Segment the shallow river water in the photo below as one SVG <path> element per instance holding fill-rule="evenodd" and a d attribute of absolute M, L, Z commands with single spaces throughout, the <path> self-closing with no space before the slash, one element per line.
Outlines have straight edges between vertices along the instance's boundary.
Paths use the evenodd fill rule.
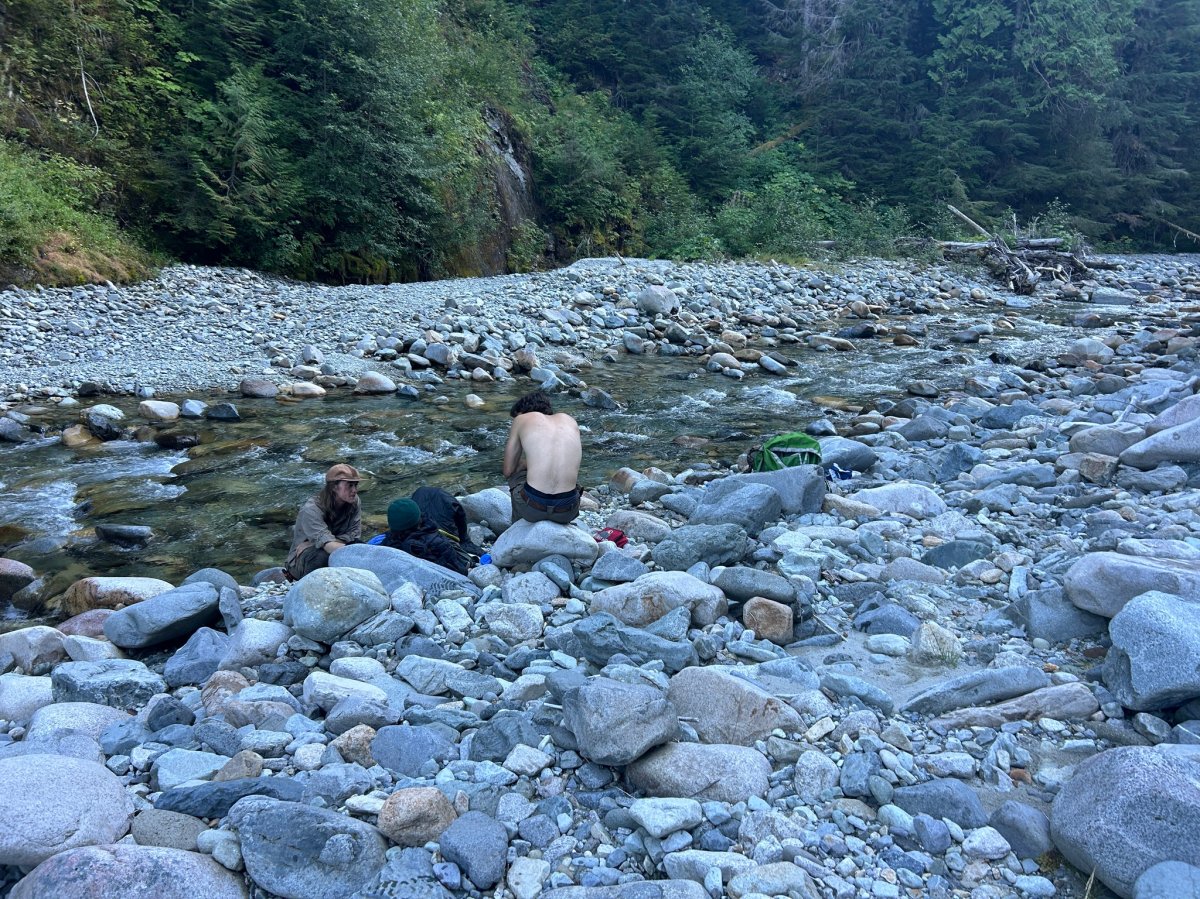
<path fill-rule="evenodd" d="M 430 483 L 459 494 L 502 484 L 499 472 L 511 401 L 532 387 L 525 378 L 491 385 L 449 380 L 417 401 L 396 396 L 360 399 L 343 390 L 300 402 L 240 399 L 224 394 L 191 394 L 210 403 L 234 398 L 242 422 L 183 421 L 173 429 L 199 433 L 202 443 L 189 451 L 166 451 L 151 443 L 119 441 L 81 450 L 66 449 L 54 437 L 18 446 L 0 445 L 0 553 L 26 562 L 47 580 L 51 596 L 85 575 L 141 575 L 177 582 L 199 566 L 220 566 L 245 584 L 256 571 L 283 562 L 297 507 L 318 489 L 326 466 L 348 460 L 367 474 L 362 495 L 367 535 L 381 530 L 389 501 Z M 617 412 L 586 407 L 576 396 L 559 395 L 555 407 L 576 416 L 584 431 L 584 464 L 579 481 L 586 487 L 605 483 L 617 468 L 657 465 L 671 472 L 705 461 L 729 463 L 764 436 L 799 428 L 835 408 L 865 404 L 880 396 L 899 398 L 908 382 L 925 378 L 947 390 L 961 389 L 965 373 L 987 375 L 990 353 L 1001 352 L 1021 361 L 1052 355 L 1081 333 L 1058 323 L 1064 312 L 1048 301 L 1022 313 L 1016 328 L 967 347 L 942 343 L 946 335 L 964 326 L 964 320 L 931 319 L 924 349 L 862 339 L 851 353 L 820 353 L 798 345 L 781 345 L 781 352 L 801 362 L 786 378 L 754 373 L 739 381 L 703 371 L 693 358 L 623 356 L 577 372 L 591 386 L 603 388 L 624 406 Z M 95 539 L 97 523 L 149 525 L 156 536 L 144 548 L 124 549 Z M 62 409 L 42 417 L 52 432 L 77 419 L 78 410 Z M 136 399 L 102 397 L 136 421 Z M 467 409 L 462 400 L 471 391 L 484 398 L 484 409 Z M 29 613 L 9 608 L 9 619 Z"/>

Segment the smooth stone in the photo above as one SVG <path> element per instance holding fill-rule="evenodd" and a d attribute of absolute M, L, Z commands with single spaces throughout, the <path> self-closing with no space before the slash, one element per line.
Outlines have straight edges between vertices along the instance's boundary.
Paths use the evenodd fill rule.
<path fill-rule="evenodd" d="M 750 543 L 745 530 L 736 524 L 724 523 L 709 525 L 686 525 L 672 531 L 669 536 L 657 543 L 652 552 L 652 558 L 658 567 L 670 571 L 687 571 L 701 561 L 713 566 L 736 564 L 744 558 L 749 549 Z"/>
<path fill-rule="evenodd" d="M 487 815 L 477 811 L 469 811 L 453 821 L 441 835 L 438 848 L 445 859 L 458 865 L 470 882 L 480 889 L 489 889 L 503 878 L 506 866 L 508 845 L 508 833 L 502 824 Z"/>
<path fill-rule="evenodd" d="M 387 842 L 376 828 L 347 815 L 294 802 L 286 802 L 259 796 L 248 796 L 238 801 L 229 812 L 228 822 L 238 833 L 242 853 L 248 875 L 261 888 L 285 897 L 350 896 L 373 880 L 385 863 Z"/>
<path fill-rule="evenodd" d="M 329 645 L 357 625 L 391 606 L 390 593 L 372 571 L 349 567 L 329 567 L 315 570 L 293 585 L 283 600 L 283 622 L 300 635 Z M 368 548 L 355 546 L 334 552 L 335 557 L 347 550 Z M 382 547 L 369 547 L 373 549 L 387 549 Z"/>
<path fill-rule="evenodd" d="M 683 639 L 669 639 L 646 630 L 625 625 L 608 613 L 598 612 L 571 626 L 571 633 L 579 645 L 579 651 L 589 662 L 602 667 L 616 654 L 623 654 L 634 664 L 638 665 L 660 660 L 667 672 L 672 673 L 698 663 L 697 651 L 690 641 Z M 659 627 L 681 615 L 686 616 L 681 629 L 685 631 L 691 617 L 685 608 L 662 617 L 653 627 Z"/>
<path fill-rule="evenodd" d="M 208 855 L 172 848 L 123 844 L 79 848 L 60 853 L 37 867 L 13 888 L 9 899 L 102 899 L 119 895 L 123 899 L 245 899 L 248 894 L 244 878 L 238 873 L 228 870 Z"/>
<path fill-rule="evenodd" d="M 688 743 L 671 743 L 652 751 L 626 767 L 626 777 L 633 787 L 649 796 L 689 798 L 734 803 L 765 796 L 769 786 L 770 762 L 757 750 L 749 747 Z"/>
<path fill-rule="evenodd" d="M 141 649 L 191 634 L 197 629 L 214 622 L 218 615 L 219 591 L 209 583 L 192 583 L 154 596 L 115 612 L 104 623 L 105 636 L 115 645 L 125 649 Z"/>
<path fill-rule="evenodd" d="M 597 676 L 581 686 L 567 691 L 562 700 L 564 726 L 574 734 L 580 754 L 598 764 L 617 766 L 629 764 L 654 748 L 676 738 L 679 729 L 678 716 L 674 707 L 661 692 L 647 685 L 629 684 Z"/>
<path fill-rule="evenodd" d="M 1122 705 L 1135 710 L 1153 710 L 1181 705 L 1200 695 L 1200 600 L 1156 592 L 1149 592 L 1133 598 L 1112 618 L 1109 629 L 1112 645 L 1105 659 L 1102 671 L 1105 684 Z"/>
<path fill-rule="evenodd" d="M 679 716 L 691 719 L 690 723 L 703 743 L 749 746 L 779 728 L 789 733 L 802 730 L 804 726 L 799 713 L 783 701 L 749 680 L 739 677 L 729 667 L 688 667 L 672 677 L 667 696 Z"/>
<path fill-rule="evenodd" d="M 905 515 L 918 519 L 926 519 L 933 518 L 946 512 L 948 508 L 945 503 L 936 493 L 926 486 L 910 483 L 894 483 L 879 487 L 863 489 L 849 495 L 849 499 L 871 506 L 881 511 Z"/>
<path fill-rule="evenodd" d="M 1143 470 L 1152 469 L 1163 463 L 1173 463 L 1184 464 L 1200 462 L 1200 419 L 1194 419 L 1157 432 L 1134 444 L 1122 452 L 1119 457 L 1121 464 Z"/>
<path fill-rule="evenodd" d="M 165 810 L 151 808 L 138 813 L 134 818 L 131 830 L 134 840 L 141 846 L 153 846 L 188 851 L 196 851 L 198 835 L 209 828 L 204 822 L 195 817 Z"/>
<path fill-rule="evenodd" d="M 1195 752 L 1168 751 L 1164 748 L 1121 747 L 1104 751 L 1081 762 L 1054 800 L 1050 816 L 1053 841 L 1064 857 L 1079 870 L 1090 873 L 1120 896 L 1131 897 L 1136 880 L 1148 869 L 1161 861 L 1174 861 L 1200 867 L 1200 842 L 1194 837 L 1200 830 L 1200 756 Z"/>
<path fill-rule="evenodd" d="M 154 578 L 136 577 L 87 577 L 73 583 L 66 592 L 63 599 L 63 609 L 67 615 L 75 616 L 93 609 L 118 609 L 151 598 L 174 588 L 169 582 Z"/>
<path fill-rule="evenodd" d="M 385 590 L 389 594 L 405 584 L 414 584 L 428 596 L 435 597 L 446 591 L 459 590 L 473 596 L 478 596 L 480 591 L 469 578 L 430 562 L 411 555 L 401 550 L 379 545 L 356 544 L 335 551 L 330 558 L 330 566 L 334 569 L 360 570 L 374 574 Z M 362 622 L 364 618 L 347 628 L 347 632 Z"/>
<path fill-rule="evenodd" d="M 12 673 L 0 675 L 0 719 L 20 724 L 26 724 L 34 714 L 53 703 L 52 686 L 51 678 L 47 676 L 30 676 Z"/>
<path fill-rule="evenodd" d="M 934 818 L 947 818 L 964 828 L 983 827 L 987 822 L 987 815 L 977 794 L 963 782 L 955 779 L 936 779 L 919 784 L 897 788 L 893 794 L 892 803 L 914 816 L 924 813 Z"/>
<path fill-rule="evenodd" d="M 1164 861 L 1150 867 L 1140 875 L 1134 885 L 1132 899 L 1198 899 L 1200 895 L 1200 867 L 1176 861 Z"/>
<path fill-rule="evenodd" d="M 260 796 L 289 801 L 299 801 L 303 794 L 303 786 L 295 780 L 285 777 L 264 776 L 230 781 L 218 781 L 178 787 L 162 793 L 155 801 L 155 808 L 164 809 L 201 818 L 224 818 L 238 801 L 248 796 Z"/>
<path fill-rule="evenodd" d="M 51 673 L 55 703 L 74 702 L 92 702 L 120 709 L 140 708 L 154 695 L 166 691 L 166 682 L 141 662 L 125 659 L 112 659 L 95 662 L 67 662 L 61 664 Z"/>
<path fill-rule="evenodd" d="M 999 728 L 1004 724 L 1012 721 L 1048 718 L 1062 721 L 1085 720 L 1099 710 L 1099 703 L 1093 694 L 1084 684 L 1076 682 L 1047 687 L 1028 693 L 1022 696 L 982 708 L 963 708 L 945 714 L 933 720 L 936 726 L 948 729 L 967 727 L 986 727 Z"/>
<path fill-rule="evenodd" d="M 1200 562 L 1181 560 L 1138 557 L 1112 552 L 1087 553 L 1073 564 L 1063 577 L 1063 585 L 1068 599 L 1077 607 L 1107 618 L 1113 618 L 1127 602 L 1136 596 L 1153 591 L 1179 596 L 1200 595 Z"/>
<path fill-rule="evenodd" d="M 388 797 L 379 813 L 377 826 L 383 835 L 400 846 L 419 847 L 428 842 L 436 842 L 457 817 L 454 807 L 441 790 L 430 787 L 414 787 L 397 790 Z"/>
<path fill-rule="evenodd" d="M 113 843 L 126 834 L 133 816 L 133 803 L 119 779 L 98 762 L 61 756 L 34 754 L 0 760 L 0 818 L 6 825 L 0 829 L 0 864 L 32 867 L 59 853 L 80 847 Z"/>
<path fill-rule="evenodd" d="M 523 520 L 517 520 L 497 538 L 491 549 L 492 563 L 502 568 L 513 568 L 519 566 L 531 566 L 551 555 L 560 555 L 585 568 L 591 566 L 599 552 L 596 541 L 590 534 L 574 524 L 566 525 L 548 521 L 530 522 Z"/>
<path fill-rule="evenodd" d="M 41 675 L 49 672 L 55 664 L 68 657 L 64 646 L 64 635 L 55 628 L 40 625 L 19 629 L 0 634 L 0 671 L 15 667 L 25 674 Z"/>
<path fill-rule="evenodd" d="M 623 623 L 636 627 L 646 627 L 677 608 L 685 608 L 690 611 L 693 624 L 698 627 L 710 625 L 727 610 L 726 596 L 719 588 L 701 581 L 684 571 L 650 572 L 630 583 L 610 587 L 593 594 L 589 609 L 593 614 L 604 612 L 612 615 Z"/>

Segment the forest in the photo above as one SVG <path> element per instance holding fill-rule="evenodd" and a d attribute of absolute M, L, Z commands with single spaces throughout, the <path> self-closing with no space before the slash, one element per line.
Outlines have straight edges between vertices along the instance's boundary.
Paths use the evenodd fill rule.
<path fill-rule="evenodd" d="M 846 255 L 920 251 L 920 237 L 962 237 L 948 202 L 1000 234 L 1040 233 L 1112 250 L 1198 251 L 1200 244 L 1200 0 L 466 0 L 6 0 L 0 6 L 0 283 L 133 279 L 167 260 L 250 267 L 292 277 L 342 283 L 430 278 L 534 269 L 590 255 L 804 260 L 821 247 Z"/>

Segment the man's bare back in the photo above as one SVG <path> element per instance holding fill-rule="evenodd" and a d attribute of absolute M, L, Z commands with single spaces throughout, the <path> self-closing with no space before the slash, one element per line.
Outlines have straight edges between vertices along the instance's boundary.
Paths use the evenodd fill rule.
<path fill-rule="evenodd" d="M 507 479 L 525 467 L 525 481 L 530 487 L 547 494 L 563 493 L 576 488 L 582 453 L 580 431 L 577 422 L 567 413 L 545 414 L 533 411 L 518 415 L 513 419 L 504 455 L 503 474 Z"/>

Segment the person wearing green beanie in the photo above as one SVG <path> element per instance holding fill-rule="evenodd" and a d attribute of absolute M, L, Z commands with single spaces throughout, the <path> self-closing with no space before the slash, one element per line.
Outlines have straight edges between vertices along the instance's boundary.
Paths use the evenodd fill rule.
<path fill-rule="evenodd" d="M 417 527 L 421 521 L 421 509 L 412 499 L 395 499 L 388 507 L 387 514 L 389 531 L 402 533 Z"/>
<path fill-rule="evenodd" d="M 388 531 L 381 542 L 383 546 L 401 550 L 411 555 L 465 575 L 468 569 L 467 561 L 454 542 L 440 532 L 436 527 L 423 521 L 420 507 L 412 498 L 396 499 L 387 507 Z"/>

